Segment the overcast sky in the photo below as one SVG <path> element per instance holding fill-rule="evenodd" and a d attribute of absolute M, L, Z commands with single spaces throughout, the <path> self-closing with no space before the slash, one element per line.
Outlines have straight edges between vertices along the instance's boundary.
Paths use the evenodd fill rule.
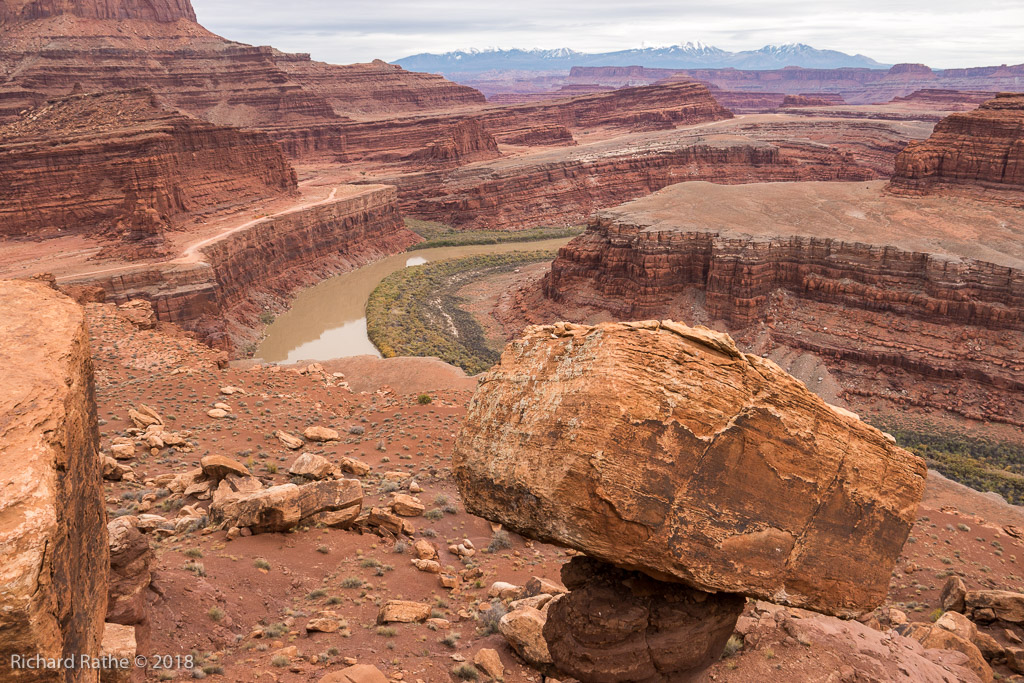
<path fill-rule="evenodd" d="M 309 52 L 317 59 L 341 64 L 380 58 L 389 61 L 415 53 L 491 47 L 549 48 L 566 47 L 590 53 L 700 41 L 728 50 L 755 49 L 769 43 L 803 42 L 818 48 L 865 54 L 883 63 L 922 62 L 937 68 L 1024 63 L 1024 0 L 616 0 L 518 0 L 510 1 L 404 0 L 360 1 L 300 0 L 192 0 L 201 23 L 222 36 L 250 44 L 270 45 L 289 52 Z"/>

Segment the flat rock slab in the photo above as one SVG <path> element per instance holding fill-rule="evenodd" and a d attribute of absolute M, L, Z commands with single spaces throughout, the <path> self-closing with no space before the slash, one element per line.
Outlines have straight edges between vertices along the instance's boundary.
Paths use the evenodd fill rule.
<path fill-rule="evenodd" d="M 567 546 L 625 569 L 637 569 L 661 580 L 680 581 L 708 592 L 732 592 L 843 616 L 855 615 L 878 605 L 886 594 L 889 574 L 913 523 L 927 470 L 922 460 L 895 446 L 886 435 L 844 411 L 835 410 L 769 360 L 740 352 L 729 336 L 669 321 L 531 327 L 505 349 L 500 363 L 482 379 L 454 448 L 454 473 L 467 510 L 533 538 Z"/>

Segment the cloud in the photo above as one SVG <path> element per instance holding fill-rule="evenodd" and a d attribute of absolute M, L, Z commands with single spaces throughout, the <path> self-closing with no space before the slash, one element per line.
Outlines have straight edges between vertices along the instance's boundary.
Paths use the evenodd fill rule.
<path fill-rule="evenodd" d="M 566 47 L 591 52 L 700 41 L 730 50 L 755 49 L 769 43 L 803 42 L 818 47 L 865 54 L 881 62 L 922 62 L 938 68 L 1024 62 L 1020 39 L 1024 32 L 1024 5 L 1018 0 L 838 0 L 830 2 L 799 0 L 724 0 L 720 2 L 646 0 L 630 3 L 602 0 L 577 1 L 524 0 L 502 3 L 394 0 L 384 3 L 330 2 L 326 0 L 194 0 L 200 21 L 210 29 L 232 39 L 255 44 L 269 44 L 283 50 L 312 53 L 315 58 L 340 64 L 381 58 L 388 61 L 419 52 L 438 52 L 475 47 Z"/>

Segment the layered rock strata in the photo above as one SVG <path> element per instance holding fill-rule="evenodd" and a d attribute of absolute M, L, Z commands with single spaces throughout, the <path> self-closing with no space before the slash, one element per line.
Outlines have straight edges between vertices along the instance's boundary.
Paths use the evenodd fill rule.
<path fill-rule="evenodd" d="M 565 323 L 530 327 L 506 348 L 499 363 L 481 380 L 454 448 L 453 470 L 467 510 L 536 539 L 571 547 L 597 559 L 662 580 L 681 582 L 703 591 L 737 593 L 838 615 L 852 615 L 875 607 L 886 596 L 889 574 L 913 523 L 927 472 L 922 460 L 896 447 L 887 436 L 846 412 L 831 407 L 769 360 L 740 352 L 728 335 L 665 321 L 578 326 Z"/>
<path fill-rule="evenodd" d="M 160 106 L 151 90 L 136 90 L 70 96 L 29 111 L 16 121 L 0 128 L 0 236 L 47 237 L 72 233 L 114 236 L 131 242 L 150 241 L 150 248 L 159 248 L 164 231 L 188 216 L 210 212 L 293 191 L 297 186 L 295 173 L 278 146 L 262 133 L 214 125 Z"/>
<path fill-rule="evenodd" d="M 417 74 L 379 62 L 342 66 L 314 62 L 307 54 L 285 54 L 266 46 L 248 46 L 216 36 L 198 24 L 189 0 L 144 3 L 137 0 L 66 0 L 50 3 L 27 3 L 20 0 L 4 0 L 0 5 L 0 22 L 5 36 L 0 55 L 0 119 L 74 91 L 97 92 L 123 88 L 150 87 L 174 106 L 216 124 L 262 128 L 294 156 L 335 156 L 344 152 L 344 141 L 335 124 L 348 120 L 344 113 L 379 113 L 432 110 L 485 103 L 482 93 L 431 74 Z"/>
<path fill-rule="evenodd" d="M 1002 93 L 970 112 L 952 114 L 937 124 L 931 137 L 924 141 L 911 143 L 897 158 L 891 188 L 895 192 L 906 194 L 924 193 L 967 188 L 1024 191 L 1024 93 Z"/>
<path fill-rule="evenodd" d="M 421 238 L 405 228 L 397 208 L 395 188 L 380 186 L 362 186 L 356 189 L 346 188 L 343 196 L 331 201 L 259 221 L 243 230 L 231 232 L 205 246 L 189 258 L 67 279 L 62 285 L 97 285 L 105 289 L 107 301 L 120 302 L 142 297 L 152 302 L 159 320 L 174 322 L 197 333 L 210 344 L 232 350 L 252 331 L 266 297 L 283 297 L 300 287 L 312 285 L 321 279 L 403 250 Z"/>
<path fill-rule="evenodd" d="M 0 511 L 0 679 L 18 681 L 98 681 L 97 670 L 17 667 L 12 656 L 56 658 L 99 655 L 106 609 L 108 560 L 92 364 L 82 309 L 71 300 L 39 282 L 5 281 L 0 282 L 0 361 L 4 368 L 4 389 L 0 397 Z"/>
<path fill-rule="evenodd" d="M 841 396 L 860 406 L 879 400 L 907 407 L 946 411 L 981 421 L 1024 425 L 1024 363 L 1024 262 L 1018 210 L 967 201 L 937 198 L 904 199 L 887 196 L 878 182 L 871 184 L 773 184 L 723 187 L 702 183 L 681 184 L 594 217 L 585 233 L 562 249 L 542 283 L 512 296 L 510 319 L 537 321 L 560 315 L 579 320 L 602 314 L 621 319 L 668 315 L 720 324 L 760 353 L 809 353 L 839 378 Z M 804 379 L 818 387 L 820 371 Z M 965 224 L 976 232 L 964 234 Z"/>
<path fill-rule="evenodd" d="M 669 131 L 632 134 L 570 148 L 546 149 L 486 163 L 385 177 L 378 180 L 397 186 L 404 214 L 468 229 L 518 229 L 540 225 L 582 223 L 596 209 L 605 208 L 685 180 L 704 180 L 728 184 L 755 182 L 817 180 L 867 180 L 889 176 L 895 156 L 911 138 L 928 134 L 928 125 L 832 120 L 811 123 L 804 121 L 775 121 L 748 123 L 740 119 L 703 131 Z"/>

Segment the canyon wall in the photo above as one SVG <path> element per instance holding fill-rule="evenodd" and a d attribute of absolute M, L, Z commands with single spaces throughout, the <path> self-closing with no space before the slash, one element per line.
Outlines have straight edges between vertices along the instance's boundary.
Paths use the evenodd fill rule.
<path fill-rule="evenodd" d="M 919 64 L 898 64 L 887 70 L 862 68 L 818 69 L 797 67 L 769 70 L 709 69 L 674 69 L 634 67 L 573 67 L 563 83 L 592 83 L 620 87 L 625 84 L 650 83 L 681 78 L 700 81 L 722 91 L 764 93 L 771 92 L 795 95 L 801 94 L 838 93 L 850 104 L 880 103 L 908 95 L 919 89 L 938 89 L 980 91 L 1024 90 L 1024 64 L 958 69 L 934 70 Z M 552 78 L 543 80 L 547 87 L 552 87 Z"/>
<path fill-rule="evenodd" d="M 953 255 L 955 251 L 918 249 L 919 244 L 954 245 L 965 217 L 952 215 L 947 225 L 936 226 L 934 216 L 943 212 L 942 204 L 922 208 L 919 215 L 906 199 L 886 209 L 887 218 L 857 217 L 856 211 L 874 211 L 858 198 L 845 203 L 820 183 L 807 203 L 806 219 L 812 223 L 787 229 L 772 226 L 754 229 L 747 214 L 735 214 L 727 197 L 714 195 L 707 200 L 712 212 L 687 189 L 686 200 L 651 209 L 659 194 L 598 214 L 589 223 L 587 232 L 561 249 L 549 272 L 541 281 L 508 296 L 503 315 L 512 332 L 525 322 L 564 319 L 583 322 L 608 316 L 629 321 L 659 316 L 717 325 L 734 335 L 750 350 L 765 354 L 807 353 L 817 359 L 814 375 L 828 374 L 840 384 L 836 391 L 854 407 L 876 406 L 877 400 L 915 409 L 940 410 L 988 423 L 1024 426 L 1024 267 L 1014 229 L 1003 216 L 993 220 L 1010 226 L 984 248 L 992 260 Z M 819 211 L 825 196 L 850 226 L 876 220 L 879 227 L 869 237 L 864 229 L 834 229 Z M 928 241 L 906 241 L 915 222 Z M 1005 238 L 1009 241 L 1002 257 L 987 249 Z M 781 199 L 766 199 L 762 194 L 751 201 L 757 205 Z M 735 197 L 747 187 L 722 188 Z M 801 378 L 816 387 L 822 376 Z M 956 248 L 968 254 L 974 251 L 970 243 Z M 888 243 L 874 240 L 886 233 L 894 240 Z M 705 221 L 733 228 L 707 228 Z M 643 202 L 644 212 L 629 209 Z M 952 237 L 938 237 L 940 228 Z M 777 189 L 759 190 L 775 196 Z M 979 216 L 989 207 L 977 206 Z"/>
<path fill-rule="evenodd" d="M 213 123 L 261 129 L 282 143 L 288 153 L 297 157 L 332 157 L 344 152 L 342 138 L 330 124 L 348 120 L 344 114 L 411 112 L 483 104 L 482 93 L 431 74 L 418 74 L 379 62 L 339 66 L 312 61 L 308 54 L 285 54 L 267 46 L 249 46 L 216 36 L 195 22 L 195 15 L 188 0 L 39 0 L 30 4 L 19 0 L 0 1 L 4 40 L 0 47 L 0 121 L 12 118 L 25 109 L 73 92 L 99 92 L 115 89 L 150 87 L 171 105 Z"/>
<path fill-rule="evenodd" d="M 537 130 L 556 131 L 556 144 L 565 141 L 564 131 L 606 128 L 623 131 L 671 129 L 675 127 L 731 118 L 731 113 L 716 102 L 706 87 L 694 82 L 678 82 L 672 84 L 623 89 L 562 100 L 505 107 L 492 107 L 453 115 L 398 117 L 380 120 L 341 124 L 339 128 L 344 137 L 348 160 L 397 161 L 416 151 L 427 148 L 454 126 L 469 120 L 477 122 L 500 143 L 549 145 L 548 135 L 534 141 L 533 136 Z"/>
<path fill-rule="evenodd" d="M 4 391 L 0 393 L 0 518 L 0 677 L 6 681 L 99 681 L 99 671 L 87 669 L 31 669 L 14 666 L 12 656 L 56 658 L 85 655 L 99 656 L 106 612 L 108 556 L 92 364 L 83 312 L 77 304 L 40 282 L 0 281 L 0 364 L 4 369 Z"/>
<path fill-rule="evenodd" d="M 168 262 L 67 279 L 62 285 L 100 285 L 106 292 L 108 301 L 122 302 L 135 298 L 151 300 L 159 320 L 174 322 L 197 333 L 205 341 L 222 349 L 235 349 L 254 338 L 253 329 L 259 326 L 258 317 L 266 305 L 279 304 L 292 292 L 333 275 L 400 251 L 421 239 L 404 227 L 397 205 L 395 189 L 384 185 L 349 188 L 337 199 L 257 222 L 244 230 L 233 232 L 202 248 L 196 255 Z"/>
<path fill-rule="evenodd" d="M 451 172 L 437 171 L 393 177 L 383 181 L 397 186 L 403 212 L 422 219 L 437 221 L 463 229 L 523 229 L 541 225 L 580 224 L 595 210 L 651 193 L 682 180 L 705 180 L 723 183 L 812 180 L 865 180 L 881 177 L 872 169 L 856 162 L 852 155 L 823 145 L 790 145 L 788 149 L 764 142 L 722 136 L 705 140 L 689 137 L 665 136 L 657 141 L 624 145 L 616 149 L 568 148 L 557 161 L 550 154 L 459 168 Z"/>
<path fill-rule="evenodd" d="M 161 107 L 150 90 L 135 90 L 70 96 L 49 103 L 0 128 L 0 236 L 48 237 L 73 233 L 114 236 L 136 244 L 135 248 L 149 253 L 160 248 L 163 231 L 190 215 L 216 211 L 296 190 L 296 175 L 278 146 L 262 133 L 215 125 Z"/>
<path fill-rule="evenodd" d="M 890 187 L 893 192 L 908 194 L 964 189 L 1024 191 L 1024 93 L 1002 93 L 970 112 L 952 114 L 937 124 L 931 137 L 924 141 L 911 143 L 896 159 L 896 168 Z"/>

